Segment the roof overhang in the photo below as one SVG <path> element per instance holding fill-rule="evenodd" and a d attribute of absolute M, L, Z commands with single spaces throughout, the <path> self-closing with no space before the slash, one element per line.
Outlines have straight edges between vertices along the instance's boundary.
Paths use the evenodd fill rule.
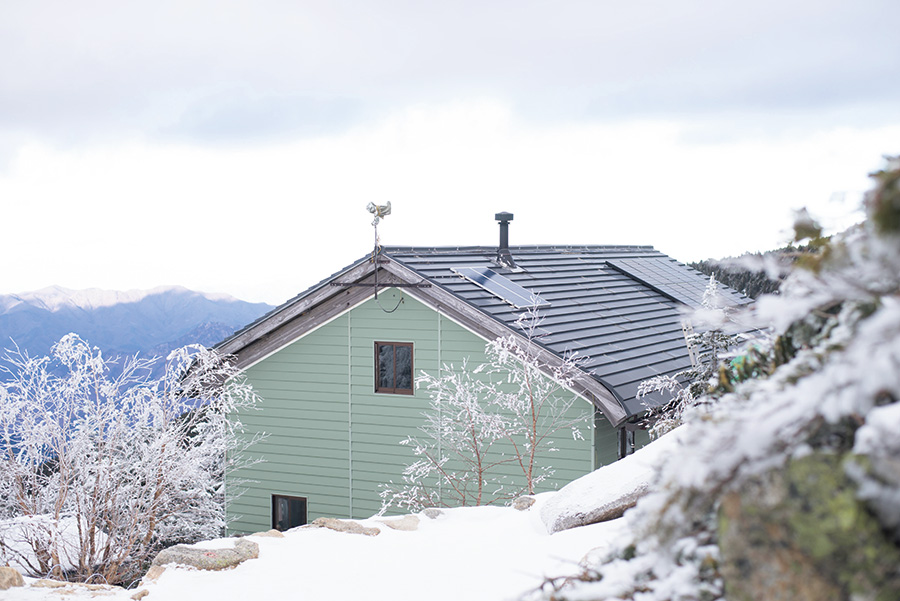
<path fill-rule="evenodd" d="M 505 324 L 491 317 L 439 285 L 436 284 L 426 289 L 416 290 L 415 296 L 439 312 L 460 323 L 487 340 L 512 335 L 523 345 L 530 346 L 534 351 L 539 362 L 551 368 L 562 366 L 564 359 L 556 354 L 530 341 L 522 334 L 510 328 Z M 607 387 L 583 370 L 578 370 L 570 386 L 574 392 L 600 409 L 613 426 L 619 426 L 630 417 L 621 403 Z M 414 270 L 394 260 L 390 260 L 382 268 L 404 281 L 422 281 L 422 276 Z"/>
<path fill-rule="evenodd" d="M 367 256 L 276 309 L 219 344 L 216 348 L 220 353 L 235 356 L 238 369 L 245 369 L 342 313 L 373 296 L 376 289 L 376 266 L 371 256 Z M 513 335 L 522 345 L 529 345 L 534 351 L 539 362 L 551 369 L 560 366 L 565 360 L 556 354 L 528 340 L 525 336 L 485 313 L 434 282 L 426 287 L 418 287 L 425 279 L 421 274 L 386 255 L 379 255 L 378 262 L 377 287 L 381 289 L 399 285 L 404 288 L 415 287 L 412 296 L 487 340 Z M 618 427 L 630 417 L 622 403 L 611 390 L 585 371 L 579 369 L 569 387 L 572 391 L 600 409 L 612 425 Z"/>

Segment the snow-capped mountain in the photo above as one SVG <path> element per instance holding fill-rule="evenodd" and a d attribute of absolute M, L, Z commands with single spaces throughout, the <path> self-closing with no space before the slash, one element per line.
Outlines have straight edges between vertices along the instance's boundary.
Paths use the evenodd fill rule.
<path fill-rule="evenodd" d="M 46 354 L 52 345 L 67 333 L 74 332 L 107 354 L 138 353 L 145 355 L 163 355 L 173 348 L 195 342 L 210 346 L 270 310 L 272 306 L 262 303 L 249 303 L 226 295 L 197 292 L 179 286 L 159 287 L 148 290 L 113 291 L 97 289 L 74 290 L 54 286 L 35 291 L 18 294 L 0 295 L 0 348 L 10 348 L 14 345 L 34 356 Z"/>

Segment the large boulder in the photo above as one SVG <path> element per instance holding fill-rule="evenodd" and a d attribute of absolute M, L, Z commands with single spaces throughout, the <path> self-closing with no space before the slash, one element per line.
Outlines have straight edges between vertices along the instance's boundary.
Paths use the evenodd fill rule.
<path fill-rule="evenodd" d="M 21 587 L 25 584 L 22 575 L 15 568 L 9 567 L 0 567 L 0 590 L 7 590 L 14 587 Z"/>
<path fill-rule="evenodd" d="M 269 529 L 271 530 L 258 532 L 251 535 L 255 537 L 270 538 L 284 538 L 284 533 L 276 529 Z"/>
<path fill-rule="evenodd" d="M 577 504 L 566 503 L 561 507 L 551 504 L 549 510 L 545 504 L 545 509 L 541 512 L 545 525 L 551 534 L 563 530 L 616 519 L 623 516 L 625 511 L 635 506 L 638 500 L 648 492 L 649 488 L 648 484 L 642 481 L 636 483 L 626 491 L 619 491 L 614 495 L 610 495 L 605 498 L 597 498 L 596 489 L 576 487 L 577 492 L 567 491 L 577 496 L 581 490 L 586 493 L 583 498 L 589 502 Z"/>
<path fill-rule="evenodd" d="M 380 534 L 380 529 L 373 527 L 367 527 L 362 525 L 357 522 L 350 520 L 342 520 L 335 518 L 321 517 L 315 519 L 310 525 L 310 527 L 316 527 L 327 528 L 335 531 L 356 534 L 361 534 L 369 536 L 374 536 Z"/>
<path fill-rule="evenodd" d="M 878 520 L 859 498 L 857 485 L 846 474 L 846 461 L 857 461 L 856 457 L 816 451 L 806 456 L 789 460 L 786 466 L 750 479 L 740 489 L 723 496 L 719 511 L 719 543 L 721 551 L 721 570 L 728 598 L 733 601 L 764 599 L 772 601 L 807 601 L 864 599 L 875 601 L 895 601 L 900 590 L 900 550 L 890 541 Z"/>
<path fill-rule="evenodd" d="M 430 519 L 436 519 L 441 516 L 444 512 L 438 508 L 430 507 L 423 510 L 423 514 Z"/>
<path fill-rule="evenodd" d="M 235 539 L 232 547 L 216 548 L 208 548 L 184 545 L 175 545 L 160 552 L 152 562 L 152 566 L 160 566 L 170 564 L 175 564 L 191 566 L 203 570 L 220 570 L 234 567 L 247 560 L 257 558 L 259 554 L 258 544 L 243 538 Z"/>
<path fill-rule="evenodd" d="M 532 496 L 525 495 L 515 498 L 510 504 L 511 507 L 519 511 L 525 511 L 529 509 L 537 500 Z"/>
<path fill-rule="evenodd" d="M 381 523 L 392 529 L 402 531 L 417 531 L 420 521 L 419 517 L 415 515 L 406 515 L 399 518 L 377 520 Z"/>
<path fill-rule="evenodd" d="M 647 493 L 662 455 L 675 447 L 678 431 L 673 431 L 634 453 L 616 462 L 603 467 L 566 485 L 548 500 L 541 509 L 541 518 L 549 532 L 553 533 L 575 527 L 611 520 L 622 516 L 625 511 L 635 505 L 639 499 Z"/>

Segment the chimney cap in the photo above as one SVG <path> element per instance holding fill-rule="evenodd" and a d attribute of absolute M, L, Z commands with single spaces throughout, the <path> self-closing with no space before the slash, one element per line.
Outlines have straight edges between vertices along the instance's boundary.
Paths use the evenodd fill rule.
<path fill-rule="evenodd" d="M 495 220 L 502 222 L 508 222 L 513 220 L 514 216 L 512 213 L 506 212 L 501 212 L 496 214 L 495 215 Z"/>

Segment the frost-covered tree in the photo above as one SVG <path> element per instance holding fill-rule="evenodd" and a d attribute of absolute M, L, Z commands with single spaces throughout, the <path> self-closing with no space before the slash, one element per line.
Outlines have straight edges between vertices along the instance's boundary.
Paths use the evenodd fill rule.
<path fill-rule="evenodd" d="M 730 308 L 723 303 L 719 283 L 711 274 L 701 302 L 701 307 L 693 316 L 703 329 L 689 334 L 686 339 L 692 358 L 692 366 L 673 375 L 661 375 L 639 383 L 638 398 L 657 392 L 661 392 L 671 397 L 668 401 L 647 411 L 645 422 L 652 438 L 659 437 L 681 424 L 686 410 L 702 402 L 710 387 L 715 385 L 719 377 L 720 361 L 725 358 L 729 350 L 739 343 L 739 337 L 726 331 L 730 316 Z"/>
<path fill-rule="evenodd" d="M 241 452 L 252 442 L 243 438 L 236 412 L 254 407 L 258 396 L 224 358 L 198 345 L 175 350 L 166 358 L 164 374 L 156 380 L 150 376 L 154 361 L 131 356 L 118 365 L 72 333 L 55 344 L 49 356 L 35 358 L 17 350 L 8 353 L 8 377 L 0 389 L 0 563 L 14 562 L 35 576 L 121 583 L 134 579 L 162 544 L 220 536 L 224 527 L 224 475 L 243 463 Z"/>
<path fill-rule="evenodd" d="M 545 455 L 555 451 L 553 438 L 559 433 L 568 431 L 576 440 L 581 437 L 577 419 L 569 417 L 569 410 L 577 398 L 565 389 L 571 385 L 580 361 L 576 353 L 567 354 L 561 362 L 550 362 L 542 359 L 539 347 L 541 316 L 536 308 L 532 307 L 517 320 L 516 326 L 524 334 L 524 340 L 511 335 L 496 339 L 487 344 L 488 373 L 498 375 L 502 385 L 492 387 L 489 399 L 503 414 L 512 416 L 503 436 L 513 450 L 513 457 L 522 474 L 524 485 L 522 493 L 533 494 L 536 487 L 551 474 L 550 468 L 537 461 Z"/>
<path fill-rule="evenodd" d="M 511 335 L 493 340 L 486 345 L 486 361 L 471 370 L 466 360 L 460 369 L 445 364 L 437 376 L 423 372 L 415 384 L 428 390 L 430 405 L 419 435 L 409 437 L 400 443 L 411 448 L 417 459 L 404 470 L 402 483 L 382 487 L 383 511 L 391 506 L 412 510 L 433 506 L 487 505 L 508 500 L 522 494 L 531 494 L 553 472 L 544 461 L 554 449 L 553 437 L 564 431 L 579 439 L 578 419 L 571 417 L 570 409 L 576 397 L 564 389 L 571 382 L 579 362 L 574 355 L 552 364 L 543 360 L 537 341 L 541 319 L 536 309 L 530 309 L 516 321 L 522 336 Z"/>
<path fill-rule="evenodd" d="M 448 506 L 464 506 L 490 504 L 510 495 L 493 479 L 495 468 L 514 459 L 490 451 L 510 426 L 510 419 L 484 403 L 491 387 L 476 376 L 483 366 L 473 371 L 465 360 L 459 370 L 452 365 L 443 365 L 440 378 L 423 373 L 417 380 L 417 386 L 428 388 L 430 399 L 429 411 L 425 413 L 419 436 L 410 436 L 399 443 L 411 448 L 417 460 L 404 469 L 402 485 L 385 485 L 380 492 L 384 511 L 390 506 L 416 511 L 425 507 Z"/>

